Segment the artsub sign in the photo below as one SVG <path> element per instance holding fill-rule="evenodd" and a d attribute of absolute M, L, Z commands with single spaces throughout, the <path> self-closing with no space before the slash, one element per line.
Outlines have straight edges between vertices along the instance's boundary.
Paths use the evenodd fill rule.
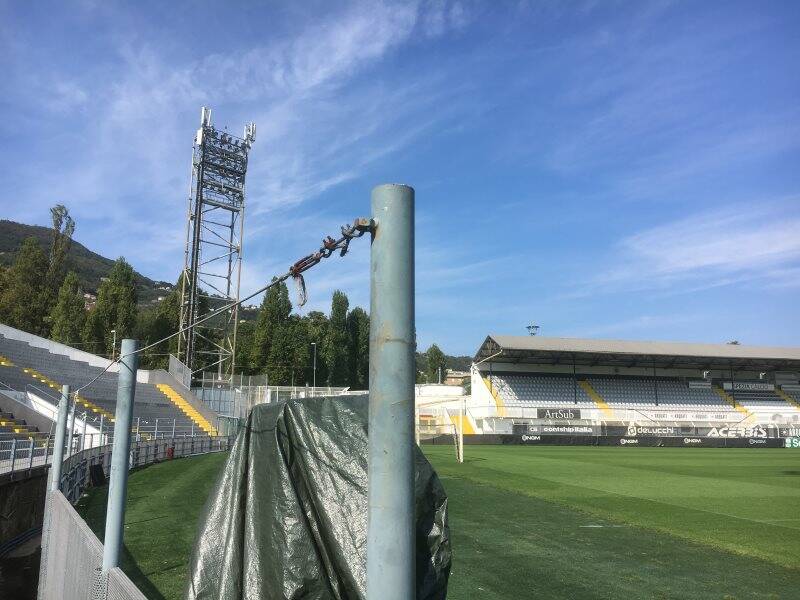
<path fill-rule="evenodd" d="M 546 408 L 539 408 L 537 411 L 537 419 L 564 420 L 576 420 L 581 418 L 581 412 L 579 409 L 569 408 L 558 408 L 554 409 Z"/>

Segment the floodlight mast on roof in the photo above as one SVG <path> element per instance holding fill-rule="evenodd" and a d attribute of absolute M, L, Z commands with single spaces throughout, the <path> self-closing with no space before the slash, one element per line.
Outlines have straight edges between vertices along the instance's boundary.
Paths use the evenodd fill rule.
<path fill-rule="evenodd" d="M 527 332 L 528 330 L 529 335 L 533 336 L 537 335 L 540 329 L 540 326 L 535 324 L 531 324 L 527 326 L 526 325 Z"/>
<path fill-rule="evenodd" d="M 198 324 L 208 312 L 239 300 L 245 200 L 245 179 L 250 148 L 255 140 L 256 128 L 254 123 L 246 124 L 242 140 L 218 131 L 211 123 L 211 108 L 202 107 L 201 124 L 194 139 L 190 191 L 188 201 L 185 256 L 181 287 L 180 334 L 178 338 L 178 357 L 193 371 L 215 367 L 219 378 L 228 378 L 233 376 L 238 318 L 238 305 L 214 318 Z"/>

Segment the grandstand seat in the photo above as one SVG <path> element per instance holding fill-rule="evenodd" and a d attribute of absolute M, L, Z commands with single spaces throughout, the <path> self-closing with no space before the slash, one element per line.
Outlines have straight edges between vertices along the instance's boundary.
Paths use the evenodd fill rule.
<path fill-rule="evenodd" d="M 98 377 L 92 385 L 80 391 L 79 396 L 98 411 L 80 404 L 77 409 L 88 411 L 88 424 L 97 424 L 102 413 L 108 418 L 115 413 L 118 375 L 84 362 L 12 339 L 0 334 L 0 381 L 13 389 L 46 396 L 46 400 L 55 401 L 60 393 L 60 386 L 67 383 L 74 391 Z M 177 428 L 192 428 L 193 422 L 154 385 L 137 382 L 136 387 L 133 416 L 143 426 L 153 426 L 156 419 L 172 422 L 174 418 Z"/>

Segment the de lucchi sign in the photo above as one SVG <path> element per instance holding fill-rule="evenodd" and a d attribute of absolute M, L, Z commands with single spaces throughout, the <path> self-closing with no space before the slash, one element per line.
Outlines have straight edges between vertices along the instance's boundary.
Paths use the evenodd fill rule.
<path fill-rule="evenodd" d="M 563 408 L 550 409 L 544 408 L 539 408 L 537 411 L 537 418 L 540 419 L 569 420 L 581 419 L 581 412 L 579 409 Z"/>

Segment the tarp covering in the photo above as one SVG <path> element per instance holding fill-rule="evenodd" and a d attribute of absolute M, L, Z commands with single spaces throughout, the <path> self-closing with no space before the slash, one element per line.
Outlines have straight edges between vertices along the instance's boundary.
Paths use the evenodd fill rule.
<path fill-rule="evenodd" d="M 367 447 L 368 396 L 364 395 L 292 400 L 284 403 L 259 405 L 252 410 L 206 506 L 190 569 L 187 600 L 300 600 L 362 600 L 366 599 Z M 434 470 L 417 447 L 416 452 L 417 600 L 445 599 L 451 560 L 446 494 Z"/>

